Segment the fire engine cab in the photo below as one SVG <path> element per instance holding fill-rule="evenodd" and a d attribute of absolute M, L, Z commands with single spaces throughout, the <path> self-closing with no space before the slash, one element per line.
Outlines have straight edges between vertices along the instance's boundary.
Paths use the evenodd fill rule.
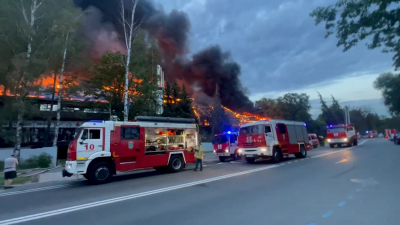
<path fill-rule="evenodd" d="M 339 147 L 344 144 L 345 144 L 349 147 L 354 146 L 352 145 L 357 146 L 358 142 L 356 131 L 353 125 L 346 125 L 340 124 L 342 125 L 331 125 L 327 127 L 327 140 L 331 149 L 332 148 L 336 145 Z"/>
<path fill-rule="evenodd" d="M 263 121 L 244 124 L 240 127 L 238 140 L 238 150 L 245 158 L 248 163 L 252 163 L 261 158 L 271 158 L 276 163 L 280 162 L 283 157 L 293 153 L 297 158 L 303 158 L 307 156 L 307 151 L 311 150 L 311 146 L 309 142 L 308 134 L 305 123 L 299 122 L 280 120 L 270 120 L 268 121 Z"/>
<path fill-rule="evenodd" d="M 194 149 L 198 144 L 198 126 L 193 119 L 154 117 L 136 117 L 134 122 L 98 121 L 91 121 L 84 123 L 76 134 L 75 138 L 69 145 L 65 167 L 63 171 L 63 176 L 82 175 L 92 183 L 105 183 L 111 181 L 113 175 L 115 175 L 119 172 L 125 172 L 139 169 L 154 168 L 157 170 L 163 170 L 168 169 L 173 172 L 181 171 L 184 168 L 186 163 L 191 163 L 195 162 L 194 153 Z"/>
<path fill-rule="evenodd" d="M 231 132 L 229 131 L 222 134 L 216 134 L 212 141 L 214 152 L 219 158 L 221 162 L 225 162 L 227 159 L 231 158 L 232 160 L 236 160 L 240 159 L 240 154 L 239 154 L 237 146 L 238 142 L 238 133 L 236 132 Z"/>

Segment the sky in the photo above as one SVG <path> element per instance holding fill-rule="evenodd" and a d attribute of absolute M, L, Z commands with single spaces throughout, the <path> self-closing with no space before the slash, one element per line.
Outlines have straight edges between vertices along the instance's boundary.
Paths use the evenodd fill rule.
<path fill-rule="evenodd" d="M 389 115 L 381 97 L 381 93 L 373 88 L 373 82 L 379 74 L 393 70 L 392 55 L 382 53 L 378 50 L 368 50 L 363 42 L 346 52 L 336 46 L 337 40 L 334 35 L 325 40 L 325 34 L 324 23 L 316 26 L 314 20 L 308 14 L 317 7 L 334 4 L 337 0 L 202 0 L 154 0 L 160 3 L 166 12 L 176 9 L 187 13 L 191 21 L 190 47 L 191 53 L 195 53 L 202 49 L 215 44 L 220 45 L 223 50 L 231 53 L 233 59 L 240 64 L 242 72 L 241 80 L 251 100 L 255 101 L 263 97 L 270 97 L 275 98 L 290 92 L 309 94 L 312 108 L 311 113 L 315 119 L 320 111 L 317 91 L 329 102 L 332 94 L 343 105 L 347 105 L 351 108 L 360 107 L 366 107 L 380 115 Z"/>

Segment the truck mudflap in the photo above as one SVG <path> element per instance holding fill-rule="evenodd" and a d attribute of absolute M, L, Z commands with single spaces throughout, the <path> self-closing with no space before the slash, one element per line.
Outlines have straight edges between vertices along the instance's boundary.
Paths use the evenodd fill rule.
<path fill-rule="evenodd" d="M 62 171 L 62 177 L 70 177 L 74 174 L 72 174 L 68 172 L 64 169 Z"/>

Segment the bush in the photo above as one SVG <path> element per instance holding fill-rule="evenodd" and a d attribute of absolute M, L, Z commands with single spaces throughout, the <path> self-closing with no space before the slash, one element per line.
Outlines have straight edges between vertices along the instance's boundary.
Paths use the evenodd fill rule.
<path fill-rule="evenodd" d="M 4 167 L 4 161 L 0 161 L 0 171 L 3 171 Z"/>
<path fill-rule="evenodd" d="M 21 162 L 18 166 L 18 169 L 22 169 L 39 168 L 46 168 L 50 167 L 52 160 L 52 156 L 46 153 L 43 153 L 38 156 L 32 156 L 29 158 L 25 160 L 21 160 Z"/>

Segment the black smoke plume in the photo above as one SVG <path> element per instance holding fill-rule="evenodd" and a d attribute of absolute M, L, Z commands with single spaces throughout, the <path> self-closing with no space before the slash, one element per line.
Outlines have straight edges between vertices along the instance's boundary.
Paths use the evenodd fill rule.
<path fill-rule="evenodd" d="M 163 58 L 163 68 L 165 72 L 166 79 L 170 81 L 178 80 L 192 86 L 194 85 L 209 96 L 213 96 L 216 86 L 219 85 L 221 100 L 223 105 L 233 110 L 242 111 L 253 111 L 253 104 L 245 94 L 239 78 L 241 72 L 240 67 L 237 63 L 231 60 L 229 53 L 222 52 L 219 46 L 212 46 L 193 55 L 191 60 L 186 58 L 189 42 L 188 38 L 191 26 L 189 18 L 185 12 L 174 10 L 168 14 L 164 12 L 161 6 L 157 8 L 153 2 L 149 0 L 140 0 L 137 7 L 135 18 L 141 24 L 141 28 L 145 30 L 153 37 L 157 39 Z M 110 38 L 110 48 L 118 49 L 115 45 L 123 46 L 123 31 L 119 21 L 120 15 L 120 0 L 74 0 L 76 5 L 80 7 L 84 10 L 93 7 L 102 13 L 101 17 L 97 16 L 97 21 L 88 25 L 87 35 L 95 35 L 103 37 L 100 43 L 104 44 L 104 39 Z M 115 43 L 115 35 L 110 34 L 117 33 L 119 38 L 117 43 Z M 128 7 L 133 2 L 130 0 L 124 0 Z M 111 24 L 115 30 L 110 29 Z M 99 28 L 99 24 L 104 25 Z"/>

